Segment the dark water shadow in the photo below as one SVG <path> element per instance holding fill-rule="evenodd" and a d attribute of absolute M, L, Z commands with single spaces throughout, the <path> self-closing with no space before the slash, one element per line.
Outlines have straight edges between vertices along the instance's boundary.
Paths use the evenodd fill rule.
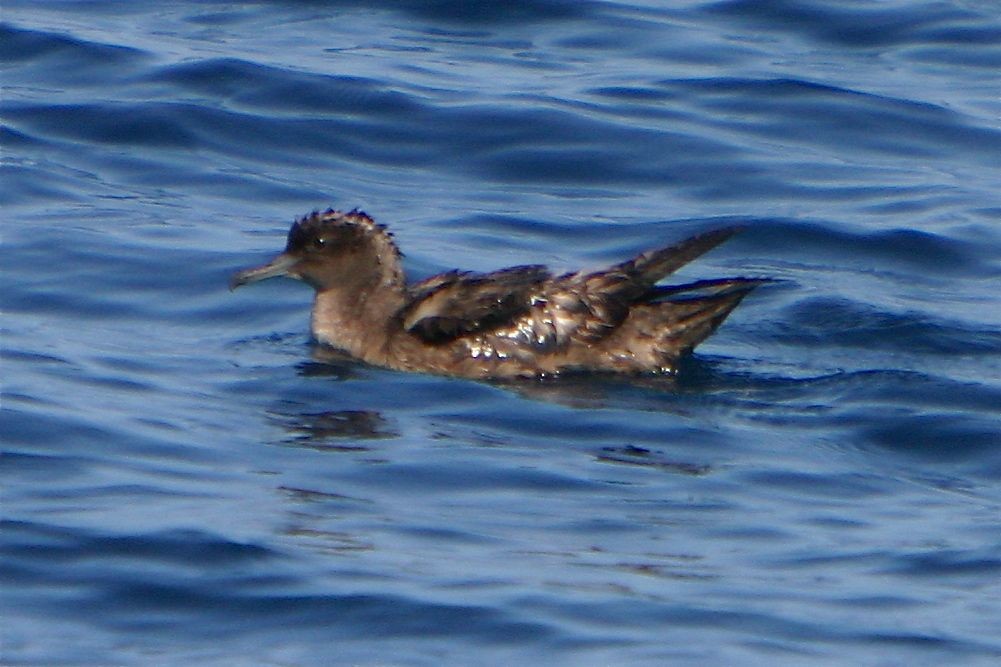
<path fill-rule="evenodd" d="M 297 367 L 298 374 L 303 377 L 327 377 L 341 381 L 358 378 L 367 366 L 345 353 L 321 344 L 313 344 L 310 351 L 311 360 L 302 362 Z"/>

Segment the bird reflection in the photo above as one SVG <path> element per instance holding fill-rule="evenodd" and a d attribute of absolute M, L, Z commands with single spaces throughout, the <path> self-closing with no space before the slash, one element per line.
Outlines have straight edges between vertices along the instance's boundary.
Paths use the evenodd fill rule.
<path fill-rule="evenodd" d="M 602 409 L 619 407 L 632 410 L 685 413 L 687 409 L 678 398 L 693 392 L 704 393 L 707 389 L 728 382 L 728 378 L 717 371 L 711 359 L 690 357 L 681 360 L 677 374 L 644 374 L 628 375 L 590 372 L 568 373 L 557 377 L 531 380 L 495 380 L 492 384 L 531 400 L 541 401 L 578 409 Z"/>
<path fill-rule="evenodd" d="M 712 466 L 705 464 L 699 464 L 667 459 L 663 453 L 632 445 L 611 447 L 604 447 L 595 455 L 595 459 L 600 462 L 652 468 L 674 473 L 693 476 L 703 476 L 712 472 Z"/>
<path fill-rule="evenodd" d="M 623 394 L 637 388 L 654 389 L 659 396 L 677 390 L 677 382 L 673 377 L 664 375 L 644 377 L 640 376 L 625 378 L 608 374 L 583 373 L 579 374 L 568 374 L 554 378 L 534 380 L 511 380 L 495 381 L 491 383 L 525 398 L 580 409 L 599 409 L 611 407 L 623 399 Z M 643 409 L 630 399 L 629 403 L 630 407 Z"/>
<path fill-rule="evenodd" d="M 301 413 L 294 415 L 272 415 L 290 435 L 289 442 L 298 446 L 327 451 L 369 451 L 370 448 L 355 441 L 393 438 L 399 435 L 378 411 L 362 410 L 342 410 L 311 413 Z"/>

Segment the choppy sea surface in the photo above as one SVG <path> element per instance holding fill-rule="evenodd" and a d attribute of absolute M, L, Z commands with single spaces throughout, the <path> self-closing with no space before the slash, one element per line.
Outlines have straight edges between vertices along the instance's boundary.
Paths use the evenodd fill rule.
<path fill-rule="evenodd" d="M 2 158 L 0 661 L 5 665 L 705 665 L 712 664 L 995 665 L 1001 660 L 1001 16 L 994 0 L 855 2 L 808 0 L 643 1 L 121 2 L 4 0 L 0 18 Z M 504 385 L 404 374 L 324 359 L 308 338 L 309 287 L 279 280 L 229 293 L 228 275 L 276 253 L 293 218 L 327 206 L 364 209 L 394 230 L 415 278 L 453 267 L 481 270 L 537 261 L 561 269 L 603 265 L 700 230 L 741 222 L 747 230 L 681 272 L 686 279 L 748 274 L 779 279 L 751 296 L 673 379 L 579 377 Z"/>

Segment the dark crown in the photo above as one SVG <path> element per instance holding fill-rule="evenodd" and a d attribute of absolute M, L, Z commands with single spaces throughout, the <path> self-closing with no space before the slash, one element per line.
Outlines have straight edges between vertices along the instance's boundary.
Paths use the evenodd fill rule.
<path fill-rule="evenodd" d="M 355 209 L 347 212 L 331 209 L 321 212 L 315 211 L 295 221 L 289 231 L 287 239 L 287 248 L 291 250 L 304 247 L 313 238 L 326 230 L 341 230 L 353 228 L 367 236 L 371 235 L 386 237 L 390 236 L 383 225 L 376 223 L 372 218 L 362 211 Z"/>

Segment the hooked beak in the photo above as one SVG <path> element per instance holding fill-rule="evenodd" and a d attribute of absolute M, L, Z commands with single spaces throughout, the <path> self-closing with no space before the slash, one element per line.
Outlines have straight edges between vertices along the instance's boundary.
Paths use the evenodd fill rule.
<path fill-rule="evenodd" d="M 296 258 L 283 252 L 270 262 L 262 266 L 248 269 L 237 273 L 233 276 L 230 282 L 230 291 L 234 290 L 239 287 L 247 284 L 275 277 L 291 275 L 291 271 L 297 262 Z"/>

